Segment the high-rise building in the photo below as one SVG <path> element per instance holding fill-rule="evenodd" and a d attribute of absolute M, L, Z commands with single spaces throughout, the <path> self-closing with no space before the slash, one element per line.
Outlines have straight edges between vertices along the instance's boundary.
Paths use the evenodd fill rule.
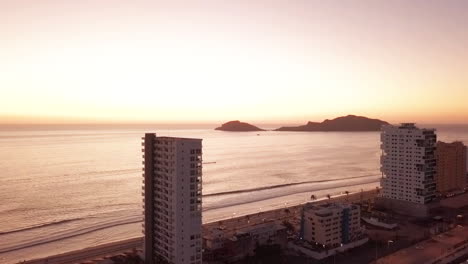
<path fill-rule="evenodd" d="M 202 184 L 201 180 L 202 174 L 202 139 L 197 139 L 166 137 L 157 137 L 156 134 L 147 133 L 143 139 L 144 165 L 143 172 L 144 184 L 143 188 L 144 204 L 144 255 L 146 264 L 164 263 L 179 264 L 202 264 L 202 240 L 201 235 L 202 229 Z"/>
<path fill-rule="evenodd" d="M 303 239 L 311 243 L 315 243 L 326 246 L 330 248 L 338 247 L 344 245 L 362 238 L 364 231 L 360 224 L 360 208 L 356 205 L 335 203 L 335 204 L 314 205 L 316 204 L 305 205 L 301 225 L 302 226 L 301 235 Z"/>
<path fill-rule="evenodd" d="M 462 189 L 466 187 L 467 182 L 466 178 L 467 164 L 467 147 L 461 142 L 446 143 L 439 141 L 436 146 L 437 174 L 436 172 L 437 191 L 443 194 Z"/>
<path fill-rule="evenodd" d="M 382 189 L 381 196 L 390 199 L 420 204 L 426 204 L 430 202 L 434 199 L 436 190 L 436 184 L 435 180 L 436 166 L 435 152 L 436 136 L 434 129 L 422 129 L 418 128 L 412 123 L 405 123 L 400 126 L 387 125 L 382 127 L 381 138 L 381 147 L 382 151 L 381 162 L 381 173 L 382 171 L 381 185 Z"/>

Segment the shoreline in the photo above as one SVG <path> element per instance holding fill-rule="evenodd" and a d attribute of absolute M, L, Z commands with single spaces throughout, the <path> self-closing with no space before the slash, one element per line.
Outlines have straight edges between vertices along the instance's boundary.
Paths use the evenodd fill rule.
<path fill-rule="evenodd" d="M 20 262 L 24 260 L 18 260 L 18 263 L 25 264 L 72 264 L 91 260 L 96 259 L 101 257 L 112 256 L 125 252 L 140 248 L 143 242 L 143 237 L 138 237 L 125 240 L 108 243 L 92 247 L 88 247 L 83 249 L 67 252 L 60 254 L 36 259 L 28 260 Z"/>
<path fill-rule="evenodd" d="M 318 204 L 322 204 L 330 202 L 357 202 L 369 200 L 373 200 L 377 194 L 376 189 L 350 193 L 332 196 L 330 199 L 324 198 L 287 205 L 283 207 L 248 214 L 238 215 L 231 217 L 204 223 L 202 227 L 203 231 L 203 235 L 207 234 L 211 229 L 216 228 L 222 225 L 227 230 L 224 232 L 235 232 L 236 229 L 261 223 L 266 219 L 280 221 L 289 220 L 299 215 L 303 205 L 310 202 Z M 142 249 L 143 237 L 138 237 L 129 239 L 103 244 L 97 246 L 84 248 L 82 249 L 30 260 L 17 260 L 16 263 L 33 264 L 69 264 L 87 261 L 108 256 L 111 256 L 138 249 Z"/>

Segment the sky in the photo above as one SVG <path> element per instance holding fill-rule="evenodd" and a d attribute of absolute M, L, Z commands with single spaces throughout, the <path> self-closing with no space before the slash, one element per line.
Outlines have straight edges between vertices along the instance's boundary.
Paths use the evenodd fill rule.
<path fill-rule="evenodd" d="M 146 122 L 167 123 L 218 123 L 233 120 L 261 123 L 302 123 L 351 114 L 361 115 L 393 122 L 468 123 L 468 1 L 402 0 L 385 1 L 365 0 L 342 1 L 290 0 L 183 1 L 69 0 L 0 0 L 0 123 Z"/>

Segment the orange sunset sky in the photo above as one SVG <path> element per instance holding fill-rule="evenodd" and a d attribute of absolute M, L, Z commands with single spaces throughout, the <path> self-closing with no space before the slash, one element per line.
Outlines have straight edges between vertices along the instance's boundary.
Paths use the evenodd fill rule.
<path fill-rule="evenodd" d="M 236 119 L 260 123 L 303 123 L 309 120 L 317 121 L 342 115 L 354 114 L 383 119 L 390 122 L 468 123 L 468 1 L 403 0 L 387 1 L 364 0 L 358 1 L 273 0 L 199 1 L 46 0 L 36 1 L 0 1 L 0 123 L 147 122 L 173 123 L 220 122 Z"/>

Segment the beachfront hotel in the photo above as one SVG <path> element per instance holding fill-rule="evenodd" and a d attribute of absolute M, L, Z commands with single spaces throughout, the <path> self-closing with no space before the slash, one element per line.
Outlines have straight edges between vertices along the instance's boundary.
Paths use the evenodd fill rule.
<path fill-rule="evenodd" d="M 350 204 L 333 203 L 318 205 L 310 204 L 305 206 L 302 219 L 302 229 L 301 234 L 303 239 L 311 243 L 314 243 L 328 248 L 332 248 L 347 244 L 361 237 L 363 233 L 363 230 L 360 224 L 360 210 L 359 206 Z"/>
<path fill-rule="evenodd" d="M 461 142 L 457 142 L 447 143 L 439 141 L 436 148 L 437 171 L 436 175 L 437 191 L 442 194 L 445 194 L 462 190 L 466 187 L 467 181 L 466 177 L 467 165 L 467 147 Z"/>
<path fill-rule="evenodd" d="M 295 251 L 318 260 L 322 259 L 342 253 L 353 248 L 361 246 L 368 242 L 369 238 L 365 233 L 365 229 L 361 226 L 360 209 L 358 205 L 343 203 L 319 204 L 309 203 L 304 206 L 301 219 L 300 234 L 300 239 L 287 244 L 289 248 Z"/>
<path fill-rule="evenodd" d="M 395 211 L 400 211 L 405 214 L 424 217 L 428 215 L 428 207 L 425 205 L 429 203 L 435 198 L 436 192 L 436 184 L 435 180 L 436 168 L 435 150 L 436 146 L 436 135 L 434 129 L 421 129 L 417 127 L 412 123 L 404 123 L 399 126 L 386 125 L 382 127 L 381 136 L 381 173 L 382 171 L 381 185 L 382 189 L 380 202 L 383 206 Z"/>
<path fill-rule="evenodd" d="M 144 238 L 144 256 L 146 264 L 164 263 L 179 264 L 202 264 L 202 240 L 201 236 L 202 218 L 201 214 L 202 210 L 202 185 L 201 181 L 202 173 L 202 139 L 197 139 L 166 137 L 157 137 L 156 134 L 146 133 L 143 139 L 143 172 L 144 184 L 143 188 L 144 206 L 144 222 L 143 226 Z"/>

